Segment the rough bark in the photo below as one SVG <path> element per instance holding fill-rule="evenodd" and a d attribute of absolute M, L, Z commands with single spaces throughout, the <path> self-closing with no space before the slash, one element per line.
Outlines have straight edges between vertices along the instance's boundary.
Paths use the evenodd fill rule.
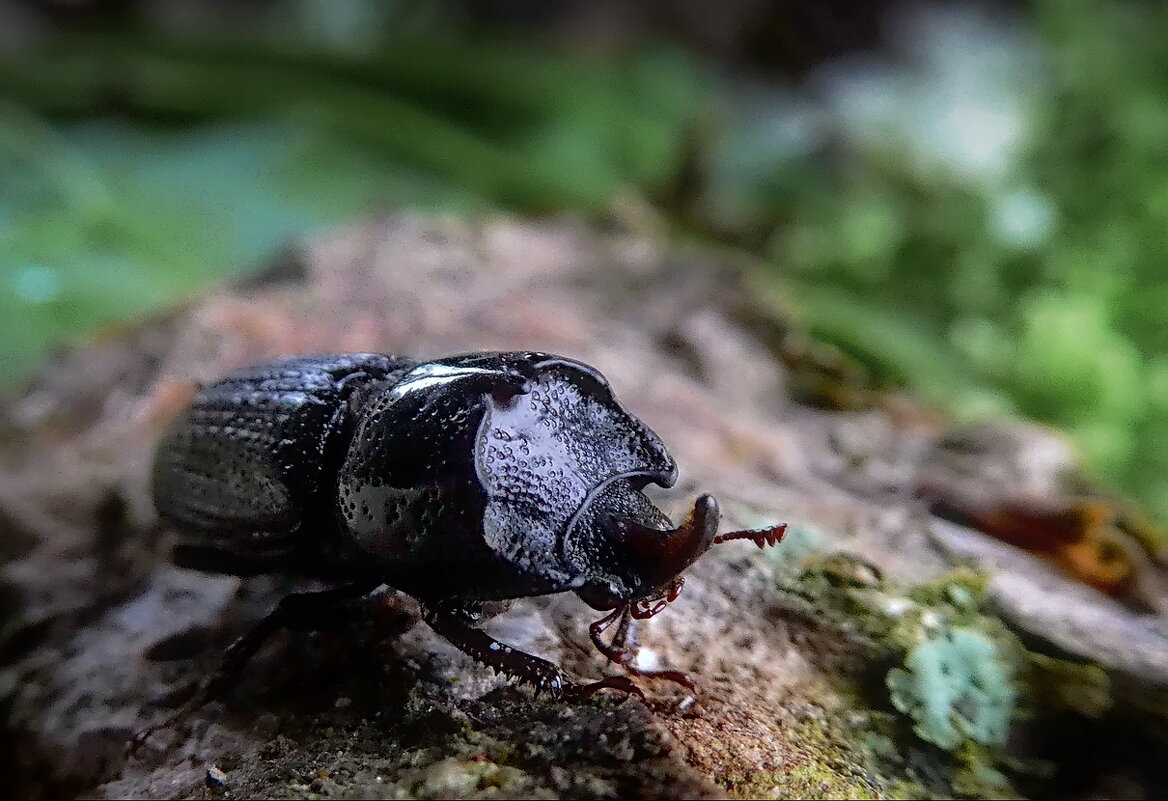
<path fill-rule="evenodd" d="M 1046 561 L 934 516 L 914 492 L 923 469 L 935 476 L 940 419 L 895 399 L 877 400 L 861 412 L 824 411 L 794 400 L 802 347 L 794 322 L 738 269 L 708 254 L 676 252 L 644 238 L 598 233 L 573 224 L 392 218 L 368 222 L 309 242 L 254 281 L 197 298 L 164 317 L 112 332 L 55 360 L 29 388 L 0 407 L 0 591 L 4 776 L 17 795 L 131 797 L 626 797 L 992 795 L 1007 792 L 1113 795 L 1166 789 L 1147 749 L 1163 751 L 1168 659 L 1158 565 L 1143 556 L 1135 605 L 1107 597 L 1068 578 Z M 196 386 L 238 366 L 285 354 L 373 350 L 425 356 L 481 349 L 537 349 L 569 355 L 600 367 L 625 405 L 661 435 L 682 468 L 680 485 L 657 499 L 677 517 L 699 490 L 714 493 L 733 526 L 791 522 L 789 540 L 763 553 L 744 542 L 721 547 L 691 568 L 682 597 L 644 628 L 643 657 L 692 673 L 701 688 L 695 699 L 667 682 L 645 682 L 648 701 L 605 694 L 581 703 L 539 697 L 489 674 L 419 623 L 411 600 L 385 592 L 337 631 L 281 634 L 261 652 L 229 695 L 161 730 L 133 757 L 125 752 L 130 734 L 167 714 L 166 703 L 214 667 L 221 650 L 294 586 L 288 579 L 208 576 L 168 564 L 168 533 L 152 512 L 145 484 L 153 443 Z M 501 640 L 552 659 L 583 679 L 614 671 L 587 643 L 587 625 L 596 614 L 570 596 L 522 600 L 486 625 Z M 962 689 L 940 721 L 927 717 L 934 699 L 919 693 L 923 645 L 969 641 L 982 649 L 1001 687 Z M 1054 442 L 1059 471 L 1073 461 L 1049 434 L 1005 426 L 1009 443 Z M 1024 482 L 973 466 L 956 481 L 992 474 L 1015 490 Z M 1059 499 L 1059 484 L 1039 484 L 1026 497 Z M 976 728 L 1003 713 L 1011 736 Z M 981 572 L 955 566 L 973 558 Z"/>

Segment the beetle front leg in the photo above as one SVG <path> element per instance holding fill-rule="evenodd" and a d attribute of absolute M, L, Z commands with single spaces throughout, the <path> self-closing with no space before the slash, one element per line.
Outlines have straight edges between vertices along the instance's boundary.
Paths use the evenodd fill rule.
<path fill-rule="evenodd" d="M 484 632 L 471 626 L 451 611 L 422 605 L 422 617 L 431 628 L 468 656 L 502 674 L 535 687 L 537 693 L 546 691 L 555 696 L 588 697 L 603 689 L 612 689 L 638 696 L 644 700 L 643 692 L 628 678 L 623 676 L 610 677 L 584 685 L 574 683 L 553 663 L 500 642 Z"/>
<path fill-rule="evenodd" d="M 628 605 L 614 609 L 608 616 L 590 624 L 589 631 L 590 637 L 595 647 L 610 661 L 626 667 L 632 660 L 627 648 L 631 625 L 631 609 Z M 611 643 L 606 643 L 601 636 L 619 619 L 619 625 Z"/>
<path fill-rule="evenodd" d="M 696 683 L 684 672 L 673 670 L 647 670 L 636 667 L 634 663 L 636 657 L 637 647 L 635 634 L 636 620 L 645 619 L 661 610 L 657 609 L 650 614 L 641 613 L 640 617 L 631 604 L 618 608 L 604 618 L 591 624 L 589 628 L 590 637 L 596 648 L 609 660 L 620 665 L 633 675 L 671 681 L 681 685 L 692 691 L 696 691 Z M 611 642 L 606 643 L 601 636 L 618 619 L 619 624 Z"/>

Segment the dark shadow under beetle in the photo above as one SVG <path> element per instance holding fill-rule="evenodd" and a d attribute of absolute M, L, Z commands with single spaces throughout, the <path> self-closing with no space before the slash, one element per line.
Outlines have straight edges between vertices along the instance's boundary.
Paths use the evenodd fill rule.
<path fill-rule="evenodd" d="M 606 688 L 642 695 L 627 674 L 578 685 L 552 663 L 503 644 L 473 626 L 474 617 L 490 602 L 567 591 L 609 614 L 589 627 L 597 650 L 631 674 L 667 679 L 693 689 L 694 682 L 678 671 L 644 671 L 634 667 L 633 622 L 659 613 L 682 589 L 681 573 L 715 543 L 748 538 L 761 547 L 780 541 L 786 526 L 717 535 L 719 512 L 715 498 L 703 494 L 678 528 L 641 492 L 650 483 L 671 487 L 678 468 L 657 435 L 619 405 L 606 379 L 592 367 L 567 358 L 535 352 L 485 352 L 423 362 L 373 353 L 301 356 L 241 370 L 204 388 L 172 426 L 158 447 L 152 478 L 155 504 L 164 521 L 185 535 L 174 556 L 183 567 L 245 576 L 272 573 L 306 576 L 333 584 L 324 591 L 288 595 L 266 619 L 228 649 L 221 669 L 204 684 L 187 708 L 213 698 L 268 638 L 282 628 L 310 629 L 328 625 L 338 605 L 386 585 L 415 597 L 428 624 L 462 651 L 497 671 L 556 695 L 588 695 Z M 611 642 L 602 636 L 615 625 Z"/>

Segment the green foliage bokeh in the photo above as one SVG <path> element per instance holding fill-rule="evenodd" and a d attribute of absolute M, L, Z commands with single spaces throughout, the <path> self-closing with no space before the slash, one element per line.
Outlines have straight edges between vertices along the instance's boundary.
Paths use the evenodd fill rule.
<path fill-rule="evenodd" d="M 1162 44 L 1168 34 L 1168 5 L 1049 0 L 1031 4 L 1029 37 L 1013 44 L 1023 57 L 1005 65 L 1023 131 L 1005 164 L 972 175 L 949 163 L 922 169 L 920 153 L 890 137 L 851 137 L 817 182 L 775 208 L 788 218 L 772 239 L 771 254 L 779 274 L 788 277 L 813 329 L 879 370 L 950 406 L 960 417 L 1015 413 L 1045 421 L 1069 433 L 1097 474 L 1149 503 L 1161 519 L 1168 517 L 1168 271 L 1165 267 L 1168 219 L 1168 58 Z M 920 106 L 905 104 L 901 123 L 911 129 Z M 1004 62 L 988 58 L 975 66 L 989 75 Z"/>
<path fill-rule="evenodd" d="M 861 111 L 884 99 L 891 110 L 883 119 L 828 112 L 814 90 L 774 81 L 761 88 L 723 75 L 683 48 L 653 44 L 606 54 L 571 52 L 532 40 L 489 43 L 414 24 L 409 36 L 392 33 L 388 12 L 379 11 L 381 46 L 369 46 L 371 22 L 349 27 L 364 34 L 360 48 L 269 35 L 181 40 L 131 33 L 56 38 L 0 65 L 0 379 L 15 383 L 55 344 L 104 324 L 134 317 L 229 274 L 259 264 L 289 240 L 381 207 L 571 212 L 598 218 L 630 195 L 657 207 L 679 234 L 719 241 L 763 256 L 811 329 L 875 370 L 965 417 L 1001 413 L 1032 416 L 1068 431 L 1097 472 L 1168 519 L 1168 271 L 1161 266 L 1168 227 L 1168 5 L 1084 0 L 1031 0 L 998 47 L 1010 58 L 973 58 L 973 90 L 942 69 L 940 89 L 928 82 L 929 56 L 918 54 L 863 89 Z M 1017 124 L 1002 162 L 964 165 L 945 155 L 945 140 L 924 152 L 938 98 L 969 90 Z M 311 10 L 377 8 L 356 2 L 300 5 Z M 396 3 L 416 16 L 425 3 Z"/>

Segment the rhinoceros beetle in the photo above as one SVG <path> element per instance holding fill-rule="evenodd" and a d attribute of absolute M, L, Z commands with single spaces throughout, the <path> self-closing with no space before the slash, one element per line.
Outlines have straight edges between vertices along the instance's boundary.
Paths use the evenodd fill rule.
<path fill-rule="evenodd" d="M 483 352 L 423 362 L 375 353 L 301 356 L 241 370 L 204 388 L 161 440 L 154 464 L 151 489 L 160 516 L 185 537 L 175 550 L 175 562 L 185 567 L 242 575 L 278 573 L 311 577 L 333 585 L 324 591 L 290 595 L 256 628 L 229 649 L 221 675 L 241 666 L 274 630 L 308 626 L 338 602 L 367 595 L 385 584 L 418 600 L 425 621 L 455 646 L 489 667 L 554 694 L 594 692 L 605 687 L 641 695 L 627 675 L 578 686 L 551 663 L 500 643 L 471 624 L 490 602 L 569 591 L 608 615 L 590 626 L 591 638 L 600 652 L 632 674 L 665 678 L 693 688 L 691 680 L 680 672 L 636 670 L 630 640 L 633 620 L 654 616 L 679 595 L 685 569 L 714 544 L 746 538 L 763 547 L 781 540 L 785 526 L 717 535 L 719 511 L 713 496 L 701 495 L 683 524 L 675 528 L 641 491 L 651 482 L 667 488 L 676 482 L 677 466 L 656 434 L 622 407 L 599 371 L 575 360 L 538 352 Z M 616 623 L 616 637 L 606 643 L 601 635 Z"/>

